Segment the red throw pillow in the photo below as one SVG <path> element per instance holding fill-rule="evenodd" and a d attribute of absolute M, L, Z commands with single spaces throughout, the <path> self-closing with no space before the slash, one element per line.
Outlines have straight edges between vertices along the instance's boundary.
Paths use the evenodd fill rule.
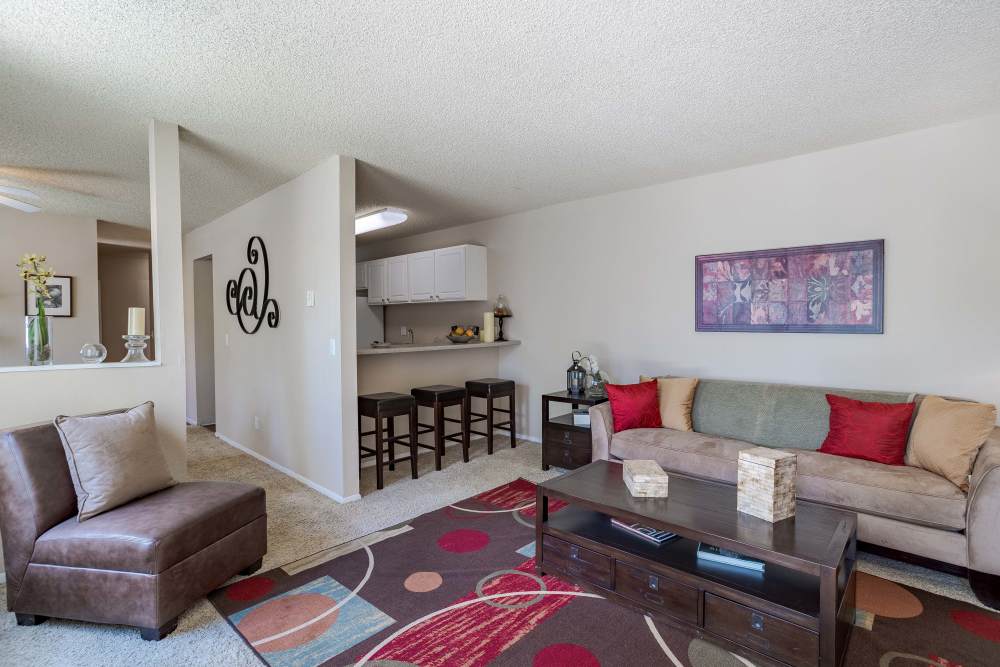
<path fill-rule="evenodd" d="M 827 393 L 826 398 L 830 406 L 829 433 L 819 451 L 824 453 L 872 461 L 892 465 L 903 465 L 911 419 L 915 407 L 915 403 L 892 404 L 860 401 Z"/>
<path fill-rule="evenodd" d="M 631 429 L 642 428 L 661 428 L 662 424 L 658 401 L 657 380 L 628 385 L 605 384 L 613 417 L 613 428 L 615 433 Z"/>

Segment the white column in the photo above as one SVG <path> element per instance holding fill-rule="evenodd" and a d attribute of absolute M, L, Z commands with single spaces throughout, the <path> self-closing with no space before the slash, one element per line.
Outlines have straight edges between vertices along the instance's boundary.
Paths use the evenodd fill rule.
<path fill-rule="evenodd" d="M 340 275 L 340 362 L 342 419 L 341 425 L 342 459 L 341 477 L 343 481 L 339 493 L 347 500 L 359 498 L 357 399 L 358 392 L 357 371 L 356 277 L 355 236 L 354 232 L 355 208 L 356 163 L 354 158 L 341 156 L 339 160 L 339 208 L 336 221 L 339 227 Z"/>

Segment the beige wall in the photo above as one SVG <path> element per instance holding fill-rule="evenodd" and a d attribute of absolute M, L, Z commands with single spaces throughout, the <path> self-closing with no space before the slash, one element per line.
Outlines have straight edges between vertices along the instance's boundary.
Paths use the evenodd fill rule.
<path fill-rule="evenodd" d="M 211 254 L 214 278 L 216 422 L 219 435 L 300 476 L 339 500 L 357 494 L 356 398 L 354 322 L 354 159 L 334 157 L 287 183 L 187 234 L 184 239 L 186 331 L 189 352 L 187 382 L 189 420 L 197 421 L 197 354 L 189 354 L 194 348 L 194 261 Z M 275 330 L 263 325 L 255 335 L 244 334 L 226 308 L 225 283 L 247 266 L 246 244 L 256 234 L 266 243 L 270 269 L 269 295 L 278 301 L 281 321 Z M 305 307 L 306 291 L 315 293 L 315 307 Z M 263 281 L 260 264 L 253 268 Z M 260 428 L 254 429 L 254 417 L 259 418 Z M 331 355 L 331 339 L 337 350 Z"/>
<path fill-rule="evenodd" d="M 108 349 L 108 361 L 120 361 L 125 355 L 123 336 L 128 331 L 128 312 L 130 307 L 141 307 L 145 309 L 146 331 L 150 338 L 146 352 L 147 359 L 155 359 L 155 336 L 151 325 L 155 317 L 152 300 L 150 251 L 142 248 L 102 244 L 98 245 L 98 274 L 100 285 L 101 342 Z"/>
<path fill-rule="evenodd" d="M 701 376 L 943 393 L 1000 404 L 1000 354 L 996 354 L 1000 317 L 997 301 L 996 255 L 1000 242 L 1000 116 L 991 116 L 793 158 L 544 208 L 480 223 L 360 248 L 360 259 L 463 243 L 481 243 L 489 246 L 489 294 L 506 293 L 515 316 L 509 323 L 509 336 L 523 340 L 521 347 L 500 350 L 500 375 L 518 381 L 520 428 L 539 436 L 540 393 L 562 388 L 572 349 L 594 352 L 616 381 L 634 382 L 640 373 L 668 372 Z M 694 257 L 699 254 L 871 239 L 886 239 L 885 335 L 698 333 L 694 331 Z M 465 317 L 465 304 L 438 304 L 434 317 L 444 321 Z M 387 331 L 396 335 L 404 310 L 387 318 Z"/>
<path fill-rule="evenodd" d="M 97 235 L 97 220 L 41 213 L 31 214 L 0 206 L 0 366 L 21 366 L 26 363 L 24 351 L 24 284 L 15 267 L 21 256 L 27 253 L 44 254 L 48 259 L 47 264 L 55 269 L 56 275 L 73 277 L 73 317 L 53 317 L 51 321 L 55 363 L 80 363 L 79 350 L 85 342 L 99 342 Z"/>

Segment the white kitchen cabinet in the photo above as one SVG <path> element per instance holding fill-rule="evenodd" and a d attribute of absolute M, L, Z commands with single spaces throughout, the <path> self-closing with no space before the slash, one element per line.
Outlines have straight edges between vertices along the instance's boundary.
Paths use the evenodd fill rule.
<path fill-rule="evenodd" d="M 367 264 L 368 303 L 372 305 L 384 305 L 387 301 L 387 272 L 388 260 L 384 259 L 368 261 Z"/>
<path fill-rule="evenodd" d="M 360 290 L 367 289 L 368 283 L 367 262 L 356 262 L 356 289 Z"/>
<path fill-rule="evenodd" d="M 487 252 L 485 247 L 467 244 L 423 252 L 369 261 L 367 267 L 368 304 L 385 304 L 392 303 L 451 301 L 487 301 Z"/>
<path fill-rule="evenodd" d="M 426 251 L 428 252 L 415 253 L 406 256 L 409 278 L 409 301 L 414 302 L 424 302 L 433 300 L 435 293 L 435 251 Z"/>
<path fill-rule="evenodd" d="M 387 283 L 386 296 L 389 303 L 404 303 L 410 301 L 408 274 L 408 262 L 406 256 L 398 256 L 387 259 Z"/>

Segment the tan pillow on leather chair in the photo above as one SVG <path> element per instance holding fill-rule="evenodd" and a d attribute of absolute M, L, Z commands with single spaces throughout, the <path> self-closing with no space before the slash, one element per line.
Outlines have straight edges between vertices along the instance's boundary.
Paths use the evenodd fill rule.
<path fill-rule="evenodd" d="M 128 410 L 101 415 L 77 417 L 58 416 L 53 422 L 61 438 L 77 496 L 79 522 L 83 521 L 133 500 L 176 484 L 156 437 L 153 402 L 148 402 Z"/>
<path fill-rule="evenodd" d="M 979 450 L 994 428 L 997 415 L 996 406 L 988 404 L 947 400 L 936 396 L 925 396 L 921 402 L 911 430 L 905 460 L 906 465 L 919 467 L 944 477 L 966 492 L 969 487 L 968 479 Z"/>
<path fill-rule="evenodd" d="M 694 398 L 698 382 L 698 378 L 657 377 L 658 389 L 658 397 L 661 419 L 663 427 L 683 431 L 693 431 L 692 412 Z M 640 382 L 648 381 L 655 378 L 640 375 Z"/>

